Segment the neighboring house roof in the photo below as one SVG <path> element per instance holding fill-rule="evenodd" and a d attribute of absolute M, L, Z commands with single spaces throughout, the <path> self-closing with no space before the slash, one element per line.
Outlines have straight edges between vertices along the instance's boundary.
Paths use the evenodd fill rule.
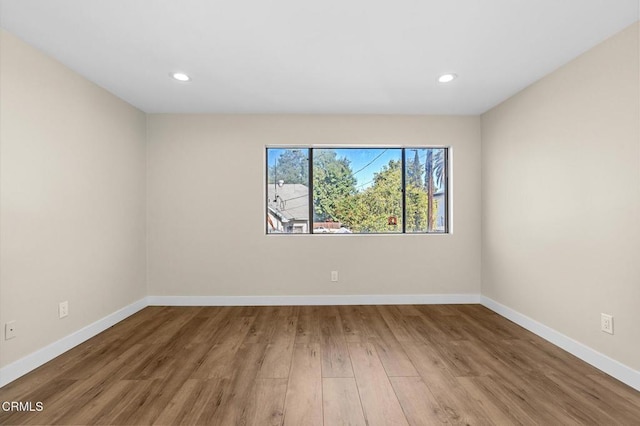
<path fill-rule="evenodd" d="M 309 217 L 308 194 L 308 187 L 301 184 L 283 184 L 281 187 L 276 184 L 267 184 L 267 203 L 269 210 L 279 217 L 283 222 L 295 220 L 301 220 L 306 221 Z"/>

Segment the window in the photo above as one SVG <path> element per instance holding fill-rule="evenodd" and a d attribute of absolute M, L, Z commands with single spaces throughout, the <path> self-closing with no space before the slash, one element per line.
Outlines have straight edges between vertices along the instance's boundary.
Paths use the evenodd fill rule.
<path fill-rule="evenodd" d="M 315 148 L 273 148 L 266 149 L 267 167 L 267 200 L 266 225 L 267 233 L 340 234 L 363 233 L 448 233 L 448 149 L 428 147 Z"/>

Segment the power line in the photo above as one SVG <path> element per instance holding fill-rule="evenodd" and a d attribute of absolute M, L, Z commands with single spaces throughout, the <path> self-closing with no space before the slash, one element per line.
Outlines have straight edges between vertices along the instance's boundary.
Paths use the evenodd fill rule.
<path fill-rule="evenodd" d="M 356 185 L 356 189 L 363 187 L 369 184 L 374 182 L 376 180 L 371 180 L 369 181 L 364 183 L 357 186 Z"/>
<path fill-rule="evenodd" d="M 363 167 L 357 171 L 351 174 L 354 176 L 371 165 L 372 164 L 385 153 L 389 150 L 388 149 L 384 149 L 382 152 L 371 161 Z"/>

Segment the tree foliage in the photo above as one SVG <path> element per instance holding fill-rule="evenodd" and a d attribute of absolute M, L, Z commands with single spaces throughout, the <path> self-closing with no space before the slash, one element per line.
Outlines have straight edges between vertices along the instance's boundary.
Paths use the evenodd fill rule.
<path fill-rule="evenodd" d="M 427 210 L 428 204 L 427 195 L 423 189 L 423 176 L 425 170 L 420 161 L 419 150 L 415 148 L 413 160 L 409 161 L 407 165 L 406 186 L 405 190 L 406 192 L 406 225 L 407 231 L 413 232 L 425 230 L 427 225 Z"/>
<path fill-rule="evenodd" d="M 411 184 L 406 186 L 406 208 L 406 228 L 408 232 L 422 232 L 426 230 L 427 226 L 427 217 L 428 197 L 423 188 Z"/>
<path fill-rule="evenodd" d="M 274 164 L 269 168 L 268 179 L 268 183 L 276 183 L 281 179 L 287 184 L 298 184 L 309 185 L 308 154 L 308 150 L 296 149 L 288 149 L 283 151 Z"/>
<path fill-rule="evenodd" d="M 419 188 L 423 186 L 423 175 L 425 171 L 420 162 L 419 153 L 419 149 L 414 149 L 414 159 L 408 162 L 407 169 L 406 183 L 415 187 Z"/>
<path fill-rule="evenodd" d="M 346 158 L 338 158 L 337 153 L 329 149 L 318 149 L 314 150 L 313 165 L 313 191 L 314 213 L 314 221 L 324 221 L 329 220 L 340 221 L 339 213 L 341 204 L 348 198 L 355 196 L 356 192 L 355 186 L 357 181 L 350 166 L 350 161 Z"/>
<path fill-rule="evenodd" d="M 436 215 L 437 209 L 438 207 L 435 201 L 435 188 L 443 183 L 445 166 L 444 161 L 444 149 L 427 149 L 427 153 L 425 161 L 425 190 L 427 194 L 427 231 L 432 232 L 435 227 Z"/>
<path fill-rule="evenodd" d="M 349 199 L 343 200 L 339 210 L 339 220 L 354 232 L 399 232 L 402 228 L 402 180 L 401 161 L 392 160 L 378 173 L 374 174 L 374 184 Z M 397 219 L 397 225 L 389 225 L 389 216 Z"/>

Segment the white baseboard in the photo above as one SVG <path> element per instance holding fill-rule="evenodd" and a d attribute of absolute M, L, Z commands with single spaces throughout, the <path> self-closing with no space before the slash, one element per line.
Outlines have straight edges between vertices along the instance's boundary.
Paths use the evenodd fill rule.
<path fill-rule="evenodd" d="M 76 346 L 95 336 L 110 327 L 148 306 L 146 297 L 136 302 L 121 309 L 49 345 L 6 366 L 0 369 L 0 388 L 53 359 Z"/>
<path fill-rule="evenodd" d="M 565 335 L 516 311 L 493 300 L 482 295 L 481 300 L 481 304 L 495 312 L 570 353 L 602 371 L 635 389 L 640 391 L 640 372 L 633 369 L 581 343 L 576 341 Z"/>
<path fill-rule="evenodd" d="M 148 302 L 149 306 L 288 306 L 311 305 L 374 305 L 397 304 L 476 304 L 480 303 L 480 294 L 443 294 L 439 295 L 415 294 L 413 295 L 327 295 L 273 296 L 148 296 Z"/>

